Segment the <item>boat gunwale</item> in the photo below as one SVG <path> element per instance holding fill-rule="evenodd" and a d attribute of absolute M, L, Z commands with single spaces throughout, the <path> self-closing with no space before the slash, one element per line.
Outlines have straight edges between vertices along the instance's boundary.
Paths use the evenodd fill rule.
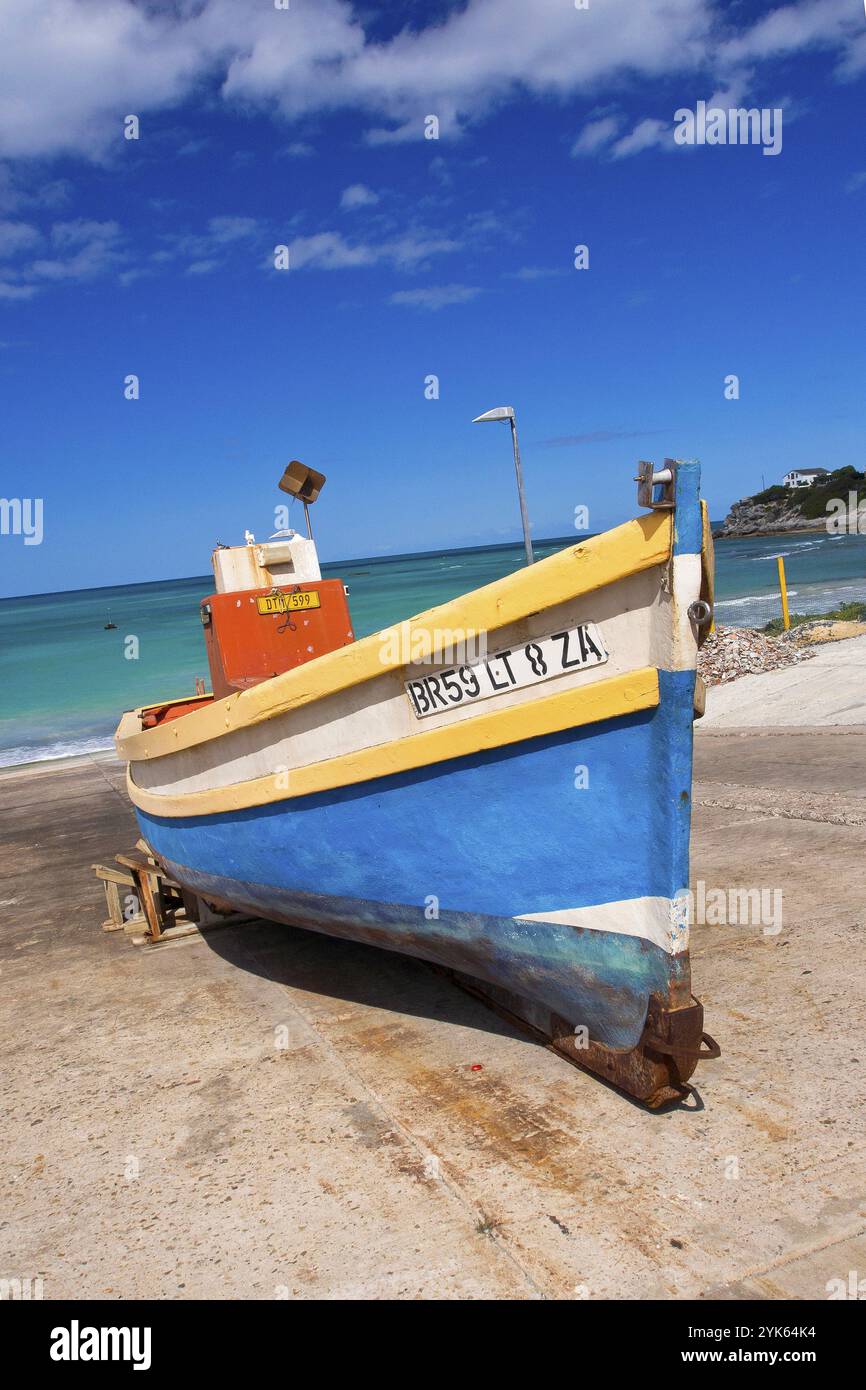
<path fill-rule="evenodd" d="M 130 766 L 127 770 L 127 790 L 133 804 L 146 814 L 175 818 L 219 814 L 270 805 L 426 767 L 454 759 L 656 708 L 660 705 L 659 673 L 656 667 L 646 667 L 549 695 L 530 704 L 489 711 L 467 720 L 375 745 L 289 770 L 284 786 L 276 773 L 205 790 L 161 793 L 137 786 Z"/>
<path fill-rule="evenodd" d="M 670 560 L 675 546 L 672 512 L 656 511 L 640 516 L 513 573 L 322 656 L 310 662 L 153 729 L 141 729 L 141 708 L 123 714 L 114 737 L 118 757 L 132 762 L 157 758 L 214 741 L 407 665 L 403 652 L 391 657 L 383 656 L 383 642 L 394 632 L 405 630 L 414 661 L 432 658 L 453 639 L 454 629 L 487 633 Z"/>

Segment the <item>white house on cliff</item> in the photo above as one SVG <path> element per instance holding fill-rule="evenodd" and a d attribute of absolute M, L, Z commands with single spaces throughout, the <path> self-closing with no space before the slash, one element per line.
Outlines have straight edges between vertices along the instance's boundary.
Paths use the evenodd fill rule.
<path fill-rule="evenodd" d="M 819 478 L 827 475 L 828 470 L 818 467 L 790 471 L 783 477 L 783 485 L 789 488 L 795 488 L 809 486 Z"/>

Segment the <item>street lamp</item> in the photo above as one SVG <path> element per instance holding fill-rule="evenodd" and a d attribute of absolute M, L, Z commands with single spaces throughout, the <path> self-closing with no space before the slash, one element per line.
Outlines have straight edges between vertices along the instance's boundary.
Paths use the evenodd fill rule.
<path fill-rule="evenodd" d="M 505 406 L 493 409 L 473 419 L 474 423 L 508 420 L 511 428 L 515 468 L 527 563 L 530 566 L 534 561 L 524 489 L 514 407 Z"/>

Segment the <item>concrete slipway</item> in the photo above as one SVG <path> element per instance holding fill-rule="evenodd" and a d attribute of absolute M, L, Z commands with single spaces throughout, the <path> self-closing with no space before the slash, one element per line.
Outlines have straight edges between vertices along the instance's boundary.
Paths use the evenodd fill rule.
<path fill-rule="evenodd" d="M 3 1073 L 4 1161 L 0 1169 L 0 1278 L 43 1276 L 45 1297 L 438 1298 L 825 1298 L 828 1280 L 866 1273 L 864 1172 L 866 708 L 847 726 L 732 729 L 713 717 L 714 698 L 733 699 L 733 688 L 711 694 L 710 719 L 697 738 L 693 875 L 709 887 L 783 888 L 784 927 L 774 936 L 754 926 L 697 926 L 694 937 L 693 979 L 724 1057 L 701 1067 L 691 1108 L 653 1116 L 528 1040 L 420 963 L 297 930 L 256 922 L 149 949 L 101 932 L 103 895 L 89 868 L 137 838 L 119 764 L 108 756 L 0 773 L 0 1006 L 6 1043 Z M 827 716 L 814 682 L 819 659 L 795 670 L 811 691 L 808 717 Z"/>

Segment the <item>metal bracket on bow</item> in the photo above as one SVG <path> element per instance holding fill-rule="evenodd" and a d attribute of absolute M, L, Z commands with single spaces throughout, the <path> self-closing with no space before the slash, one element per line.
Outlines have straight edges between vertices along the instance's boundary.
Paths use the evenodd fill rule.
<path fill-rule="evenodd" d="M 673 509 L 675 504 L 674 499 L 674 484 L 676 465 L 674 460 L 665 459 L 662 469 L 657 469 L 653 463 L 641 460 L 638 465 L 639 471 L 634 480 L 638 483 L 638 505 L 652 509 Z"/>

